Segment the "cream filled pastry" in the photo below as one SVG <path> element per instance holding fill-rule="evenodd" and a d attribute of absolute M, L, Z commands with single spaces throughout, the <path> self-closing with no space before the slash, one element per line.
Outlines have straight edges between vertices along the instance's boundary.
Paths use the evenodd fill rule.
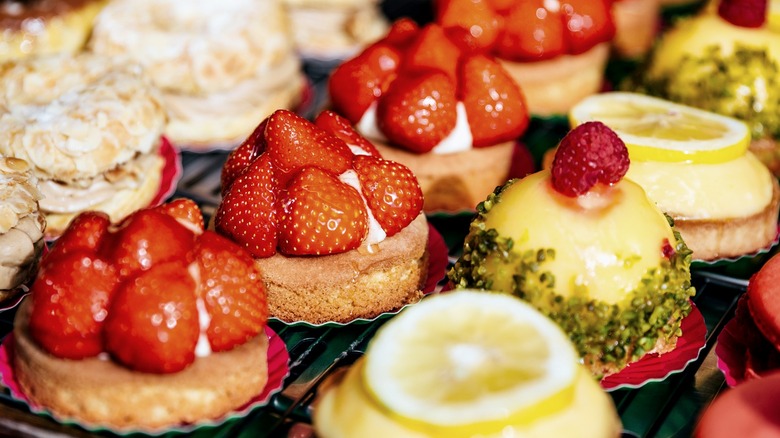
<path fill-rule="evenodd" d="M 57 236 L 75 215 L 85 209 L 101 209 L 116 221 L 152 201 L 159 188 L 163 161 L 157 152 L 166 117 L 158 92 L 145 77 L 141 67 L 91 53 L 74 56 L 59 56 L 22 60 L 0 66 L 0 81 L 2 88 L 0 111 L 0 153 L 28 161 L 45 197 L 40 204 L 48 223 L 47 235 Z"/>
<path fill-rule="evenodd" d="M 40 254 L 44 246 L 43 235 L 45 227 L 45 218 L 39 213 L 38 201 L 41 196 L 36 186 L 36 179 L 26 161 L 14 158 L 0 157 L 0 301 L 10 298 L 17 292 L 16 288 L 25 282 L 35 272 Z"/>
<path fill-rule="evenodd" d="M 172 0 L 120 0 L 111 3 L 98 17 L 90 44 L 91 50 L 102 54 L 126 56 L 143 65 L 154 83 L 162 90 L 164 102 L 169 109 L 171 119 L 165 134 L 175 143 L 194 147 L 239 142 L 251 132 L 257 122 L 278 108 L 290 108 L 297 104 L 304 84 L 290 36 L 290 29 L 285 11 L 278 1 L 233 0 L 218 2 L 203 0 L 184 2 Z"/>

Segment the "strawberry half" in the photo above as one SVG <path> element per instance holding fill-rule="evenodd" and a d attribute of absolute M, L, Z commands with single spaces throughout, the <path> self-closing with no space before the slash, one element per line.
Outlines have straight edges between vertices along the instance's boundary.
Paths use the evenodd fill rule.
<path fill-rule="evenodd" d="M 275 254 L 277 243 L 277 217 L 275 205 L 277 197 L 276 192 L 280 186 L 274 171 L 274 167 L 268 154 L 263 154 L 251 164 L 245 173 L 236 179 L 225 194 L 217 210 L 215 218 L 215 226 L 217 231 L 237 242 L 249 251 L 254 257 L 269 257 Z"/>
<path fill-rule="evenodd" d="M 379 101 L 377 109 L 378 126 L 391 142 L 417 153 L 425 153 L 432 149 L 453 130 L 456 124 L 456 106 L 455 85 L 447 75 L 435 70 L 401 77 L 394 81 Z"/>
<path fill-rule="evenodd" d="M 499 38 L 495 47 L 496 54 L 503 58 L 515 61 L 535 61 L 549 59 L 563 54 L 567 49 L 563 34 L 564 21 L 559 10 L 549 10 L 544 7 L 545 0 L 528 0 L 526 1 L 518 1 L 506 17 L 504 32 Z"/>
<path fill-rule="evenodd" d="M 333 108 L 339 113 L 344 115 L 352 123 L 357 123 L 372 103 L 383 94 L 396 75 L 401 57 L 398 49 L 389 44 L 380 41 L 371 46 L 358 56 L 342 64 L 333 71 L 329 80 L 328 89 Z"/>
<path fill-rule="evenodd" d="M 367 156 L 356 156 L 354 162 L 354 167 L 359 179 L 364 197 L 375 218 L 389 237 L 400 231 L 416 218 L 423 206 L 423 194 L 418 182 L 412 171 L 402 164 L 380 158 Z"/>
<path fill-rule="evenodd" d="M 447 31 L 457 29 L 456 35 L 460 35 L 465 46 L 473 50 L 478 51 L 491 48 L 495 43 L 501 30 L 502 22 L 499 15 L 494 12 L 486 0 L 438 0 L 436 4 L 436 21 Z"/>
<path fill-rule="evenodd" d="M 267 124 L 268 118 L 265 118 L 254 130 L 239 146 L 230 153 L 222 169 L 221 176 L 221 194 L 224 195 L 228 188 L 237 177 L 244 172 L 251 162 L 255 160 L 265 149 L 265 128 Z"/>
<path fill-rule="evenodd" d="M 350 168 L 351 164 L 352 154 L 348 146 L 340 139 L 318 128 L 311 122 L 289 111 L 283 110 L 278 110 L 269 117 L 265 131 L 266 153 L 270 158 L 274 166 L 275 171 L 281 185 L 285 186 L 287 182 L 297 171 L 306 166 L 315 166 L 338 175 Z"/>
<path fill-rule="evenodd" d="M 387 34 L 382 41 L 397 47 L 402 48 L 411 42 L 419 29 L 419 28 L 416 22 L 408 18 L 401 18 L 393 22 Z"/>
<path fill-rule="evenodd" d="M 473 139 L 473 147 L 485 147 L 516 139 L 522 135 L 529 123 L 529 113 L 525 103 L 525 99 L 518 85 L 498 63 L 491 58 L 483 55 L 474 55 L 463 60 L 460 66 L 460 76 L 459 96 L 465 107 Z"/>
<path fill-rule="evenodd" d="M 430 70 L 439 70 L 445 73 L 453 83 L 457 81 L 456 76 L 456 69 L 460 53 L 459 49 L 445 34 L 443 28 L 435 24 L 429 24 L 419 31 L 408 49 L 403 55 L 402 62 L 402 69 L 412 72 Z"/>
<path fill-rule="evenodd" d="M 104 238 L 108 232 L 108 227 L 110 224 L 110 218 L 106 213 L 97 211 L 87 211 L 79 214 L 73 219 L 66 230 L 58 239 L 47 257 L 55 257 L 60 254 L 65 254 L 78 250 L 84 250 L 88 252 L 95 253 L 101 245 Z"/>
<path fill-rule="evenodd" d="M 280 200 L 281 209 L 279 223 L 279 248 L 282 253 L 288 255 L 324 255 L 347 251 L 358 247 L 368 232 L 367 217 L 362 199 L 355 189 L 343 183 L 336 177 L 316 167 L 306 167 L 290 182 L 284 195 Z"/>
<path fill-rule="evenodd" d="M 565 0 L 560 2 L 560 9 L 562 13 L 564 37 L 568 43 L 569 54 L 578 54 L 583 53 L 600 43 L 609 41 L 615 36 L 615 26 L 611 16 L 611 2 L 588 0 Z"/>
<path fill-rule="evenodd" d="M 378 157 L 381 155 L 374 145 L 363 137 L 353 129 L 348 120 L 331 111 L 327 110 L 320 113 L 315 120 L 315 125 L 330 134 L 344 141 L 354 155 L 370 155 Z"/>
<path fill-rule="evenodd" d="M 195 259 L 199 267 L 202 298 L 211 319 L 206 332 L 212 351 L 217 352 L 229 350 L 258 335 L 265 325 L 268 315 L 265 287 L 252 257 L 231 241 L 213 232 L 207 231 L 197 239 L 195 250 Z"/>
<path fill-rule="evenodd" d="M 29 325 L 30 333 L 37 342 L 54 356 L 70 359 L 80 359 L 94 356 L 103 351 L 103 343 L 102 330 L 109 302 L 118 283 L 118 278 L 115 268 L 88 250 L 73 248 L 55 258 L 48 258 L 42 264 L 36 280 L 32 286 L 32 308 Z"/>
<path fill-rule="evenodd" d="M 105 325 L 105 348 L 116 360 L 137 371 L 152 373 L 173 373 L 181 370 L 194 361 L 194 353 L 200 332 L 196 298 L 196 283 L 187 270 L 187 264 L 182 258 L 164 263 L 157 263 L 146 271 L 140 273 L 131 281 L 124 282 L 118 289 L 111 303 Z"/>
<path fill-rule="evenodd" d="M 177 220 L 182 225 L 197 235 L 201 234 L 204 230 L 204 220 L 200 209 L 194 201 L 188 198 L 178 198 L 169 202 L 154 208 L 155 209 Z"/>

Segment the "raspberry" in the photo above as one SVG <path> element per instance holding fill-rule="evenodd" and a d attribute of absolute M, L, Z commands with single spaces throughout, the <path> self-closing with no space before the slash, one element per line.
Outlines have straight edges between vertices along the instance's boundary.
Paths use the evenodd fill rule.
<path fill-rule="evenodd" d="M 611 184 L 617 183 L 627 172 L 629 165 L 628 151 L 624 143 L 617 134 L 601 122 L 587 122 L 575 128 L 564 137 L 559 146 L 554 159 L 552 169 L 552 183 L 555 190 L 566 196 L 574 197 L 587 193 L 596 183 Z"/>
<path fill-rule="evenodd" d="M 718 13 L 723 19 L 736 26 L 752 28 L 760 27 L 765 23 L 767 10 L 767 0 L 721 0 L 718 9 Z"/>

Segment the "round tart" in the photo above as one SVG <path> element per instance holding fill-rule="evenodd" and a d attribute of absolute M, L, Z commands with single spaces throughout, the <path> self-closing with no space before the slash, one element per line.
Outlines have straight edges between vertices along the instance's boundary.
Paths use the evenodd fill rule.
<path fill-rule="evenodd" d="M 170 118 L 165 134 L 175 144 L 196 148 L 212 145 L 237 144 L 251 132 L 257 122 L 278 108 L 292 108 L 297 104 L 305 83 L 290 38 L 287 17 L 279 1 L 228 0 L 218 4 L 208 0 L 191 1 L 184 3 L 174 0 L 122 0 L 113 2 L 98 16 L 90 43 L 91 49 L 97 53 L 114 56 L 125 56 L 144 66 L 155 85 L 159 87 Z"/>
<path fill-rule="evenodd" d="M 617 52 L 622 56 L 628 58 L 638 58 L 646 55 L 654 44 L 659 27 L 661 0 L 618 0 L 613 3 L 612 10 L 616 31 L 613 44 Z"/>
<path fill-rule="evenodd" d="M 329 111 L 319 114 L 314 124 L 288 111 L 279 110 L 259 125 L 252 135 L 229 156 L 222 171 L 222 199 L 214 218 L 215 229 L 248 249 L 255 257 L 267 287 L 271 316 L 289 322 L 305 321 L 314 324 L 351 321 L 358 318 L 369 319 L 418 300 L 427 277 L 428 226 L 421 212 L 423 200 L 419 184 L 410 170 L 401 164 L 381 158 L 375 148 L 352 129 L 348 121 Z"/>
<path fill-rule="evenodd" d="M 38 179 L 41 195 L 40 207 L 47 220 L 47 236 L 57 236 L 65 229 L 69 221 L 80 212 L 91 209 L 105 211 L 116 222 L 139 208 L 149 205 L 159 189 L 164 161 L 157 152 L 166 120 L 166 114 L 157 91 L 148 81 L 139 67 L 111 58 L 86 53 L 73 56 L 58 55 L 53 57 L 31 58 L 7 63 L 0 68 L 0 83 L 2 87 L 0 111 L 0 153 L 27 161 Z"/>

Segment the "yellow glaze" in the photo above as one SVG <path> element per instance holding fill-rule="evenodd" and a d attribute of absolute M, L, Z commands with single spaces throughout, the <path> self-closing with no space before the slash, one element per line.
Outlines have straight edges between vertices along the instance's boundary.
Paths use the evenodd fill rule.
<path fill-rule="evenodd" d="M 633 161 L 626 176 L 644 188 L 649 198 L 655 201 L 660 209 L 676 218 L 697 219 L 725 219 L 745 217 L 762 212 L 772 200 L 772 176 L 769 171 L 753 154 L 748 152 L 741 157 L 727 162 L 715 164 L 676 163 L 649 161 Z"/>
<path fill-rule="evenodd" d="M 722 19 L 715 13 L 706 13 L 683 22 L 665 34 L 660 42 L 651 67 L 651 76 L 656 76 L 676 69 L 684 55 L 700 56 L 708 46 L 719 45 L 723 56 L 728 56 L 732 54 L 735 43 L 753 47 L 765 47 L 770 57 L 780 63 L 780 33 L 769 29 L 767 25 L 760 28 L 746 28 L 735 26 Z"/>
<path fill-rule="evenodd" d="M 521 252 L 527 250 L 556 249 L 554 260 L 544 262 L 544 269 L 554 275 L 556 292 L 565 297 L 571 296 L 586 287 L 588 297 L 611 304 L 624 300 L 626 294 L 637 288 L 643 276 L 652 268 L 658 267 L 661 261 L 664 241 L 668 241 L 673 247 L 675 241 L 673 233 L 666 219 L 639 185 L 625 178 L 612 187 L 599 185 L 585 195 L 573 198 L 562 195 L 553 189 L 549 171 L 542 171 L 527 177 L 508 188 L 501 195 L 501 201 L 492 207 L 485 221 L 486 229 L 495 228 L 501 236 L 514 239 L 514 251 Z M 495 290 L 512 290 L 512 275 L 502 275 L 498 272 L 493 277 Z M 494 268 L 515 273 L 515 267 L 496 263 Z"/>
<path fill-rule="evenodd" d="M 430 436 L 400 423 L 389 417 L 366 391 L 363 385 L 362 373 L 364 364 L 362 358 L 350 368 L 342 381 L 326 388 L 323 392 L 315 408 L 313 417 L 315 430 L 321 438 L 349 437 L 396 438 L 425 438 Z M 584 368 L 580 368 L 578 373 L 574 399 L 569 407 L 550 415 L 539 418 L 530 424 L 519 427 L 508 424 L 501 434 L 479 435 L 480 437 L 521 438 L 577 437 L 582 438 L 598 438 L 617 437 L 620 433 L 620 424 L 610 397 L 601 389 L 592 377 Z"/>

